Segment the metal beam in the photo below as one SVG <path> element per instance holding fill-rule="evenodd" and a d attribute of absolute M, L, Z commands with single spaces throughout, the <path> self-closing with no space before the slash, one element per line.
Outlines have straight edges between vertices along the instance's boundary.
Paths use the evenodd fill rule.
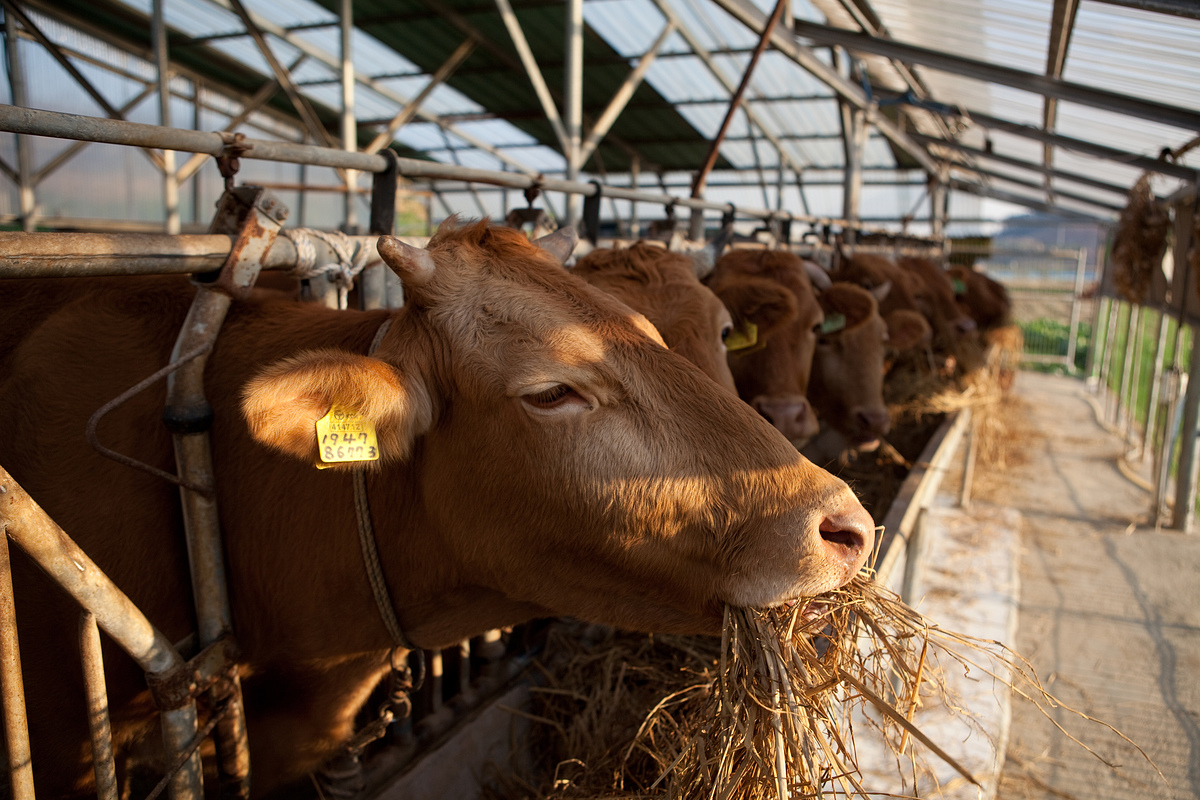
<path fill-rule="evenodd" d="M 644 78 L 647 71 L 657 58 L 659 50 L 676 28 L 673 22 L 668 21 L 662 32 L 642 56 L 634 70 L 628 75 L 592 128 L 582 146 L 579 156 L 579 166 L 584 165 L 625 108 Z"/>
<path fill-rule="evenodd" d="M 958 169 L 965 170 L 992 178 L 1038 190 L 1044 191 L 1044 184 L 1012 176 L 975 166 L 955 165 Z M 1087 204 L 1110 211 L 1120 212 L 1124 208 L 1123 204 L 1108 203 L 1084 196 L 1064 191 L 1058 191 L 1054 194 L 1060 197 Z"/>
<path fill-rule="evenodd" d="M 277 81 L 288 97 L 301 120 L 313 138 L 325 146 L 334 147 L 336 143 L 307 100 L 300 92 L 287 69 L 278 61 L 266 40 L 257 20 L 245 8 L 240 0 L 227 0 L 228 6 L 241 20 L 247 31 L 270 66 Z M 339 70 L 341 65 L 340 61 L 329 65 Z"/>
<path fill-rule="evenodd" d="M 980 61 L 807 21 L 796 20 L 797 35 L 817 41 L 844 46 L 850 50 L 893 58 L 988 82 L 1007 86 L 1035 93 L 1195 131 L 1200 129 L 1200 112 L 1073 83 L 1025 71 Z M 715 0 L 721 5 L 745 0 Z"/>
<path fill-rule="evenodd" d="M 1054 0 L 1045 74 L 1048 78 L 1055 79 L 1061 78 L 1079 4 L 1078 0 Z M 1051 132 L 1055 129 L 1057 113 L 1057 98 L 1046 96 L 1043 99 L 1043 118 L 1042 129 Z M 1043 164 L 1048 170 L 1053 165 L 1053 144 L 1043 143 Z M 1050 200 L 1053 188 L 1048 175 L 1044 182 Z"/>
<path fill-rule="evenodd" d="M 433 75 L 429 81 L 412 101 L 403 107 L 387 124 L 385 130 L 380 132 L 363 151 L 374 154 L 393 142 L 396 132 L 414 118 L 424 102 L 436 89 L 445 82 L 470 55 L 475 50 L 475 42 L 469 38 L 462 42 Z"/>
<path fill-rule="evenodd" d="M 987 114 L 968 109 L 962 111 L 968 120 L 986 128 L 997 130 L 1037 141 L 1048 142 L 1061 147 L 1131 167 L 1166 175 L 1195 183 L 1200 177 L 1200 171 L 1180 165 L 1170 163 L 1146 156 L 1044 131 L 1034 127 L 997 118 Z"/>
<path fill-rule="evenodd" d="M 18 186 L 20 215 L 23 231 L 28 232 L 34 231 L 36 226 L 36 199 L 35 194 L 36 178 L 33 173 L 33 156 L 31 144 L 28 136 L 18 135 L 16 139 L 17 166 L 15 180 Z M 23 107 L 28 105 L 27 90 L 23 65 L 20 60 L 18 44 L 19 40 L 15 16 L 5 13 L 5 21 L 7 69 L 12 101 L 15 105 Z"/>
<path fill-rule="evenodd" d="M 580 157 L 582 141 L 583 51 L 583 0 L 566 0 L 564 43 L 565 64 L 564 77 L 564 110 L 565 114 L 564 129 L 566 134 L 564 153 L 567 159 L 567 179 L 573 181 L 577 180 L 583 163 Z M 572 195 L 565 198 L 565 213 L 566 223 L 573 226 L 578 216 L 577 196 Z"/>
<path fill-rule="evenodd" d="M 339 70 L 342 107 L 340 116 L 342 145 L 347 152 L 357 151 L 358 138 L 355 114 L 355 88 L 353 54 L 353 0 L 340 0 L 338 26 L 340 47 Z M 345 188 L 344 198 L 344 216 L 343 233 L 357 234 L 357 213 L 355 192 L 358 178 L 357 171 L 348 169 L 341 172 Z M 291 83 L 291 75 L 287 72 L 287 79 Z"/>
<path fill-rule="evenodd" d="M 985 150 L 968 146 L 955 141 L 948 141 L 918 134 L 912 134 L 914 138 L 928 145 L 934 145 L 951 148 L 978 159 L 986 159 L 1042 174 L 1048 177 L 1067 180 L 1124 196 L 1128 195 L 1129 187 L 1109 183 L 1085 176 L 1056 169 L 1049 169 L 1035 163 Z"/>
<path fill-rule="evenodd" d="M 1110 220 L 1065 209 L 1020 195 L 956 179 L 950 178 L 949 185 L 952 189 L 991 198 L 1026 207 L 1046 213 L 1074 219 L 1082 219 L 1099 222 L 1106 222 Z"/>
<path fill-rule="evenodd" d="M 496 6 L 520 58 L 523 69 L 529 79 L 546 117 L 559 141 L 562 151 L 570 164 L 570 138 L 561 118 L 560 114 L 517 18 L 508 0 L 495 0 Z"/>
<path fill-rule="evenodd" d="M 1193 0 L 1095 0 L 1098 2 L 1145 11 L 1160 13 L 1187 18 L 1200 19 L 1200 6 Z"/>
<path fill-rule="evenodd" d="M 799 43 L 793 32 L 777 28 L 770 40 L 774 47 L 831 88 L 839 95 L 866 112 L 867 120 L 898 147 L 908 153 L 928 172 L 937 173 L 937 163 L 926 151 L 894 123 L 879 111 L 875 103 L 867 97 L 862 88 L 846 80 L 819 58 L 812 49 Z M 765 24 L 765 15 L 748 0 L 714 0 L 716 4 L 755 32 L 761 33 Z M 801 21 L 795 20 L 798 27 Z"/>
<path fill-rule="evenodd" d="M 166 127 L 171 127 L 171 109 L 170 78 L 168 45 L 163 5 L 165 0 L 154 0 L 152 7 L 152 32 L 158 88 L 160 124 Z M 167 149 L 162 151 L 162 175 L 165 212 L 164 229 L 167 234 L 178 234 L 182 230 L 179 209 L 179 187 L 176 175 L 176 163 L 174 151 Z"/>

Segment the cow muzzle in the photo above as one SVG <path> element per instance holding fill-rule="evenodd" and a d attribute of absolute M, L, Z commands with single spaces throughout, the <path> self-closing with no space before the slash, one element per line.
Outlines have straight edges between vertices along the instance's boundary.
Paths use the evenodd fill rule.
<path fill-rule="evenodd" d="M 793 395 L 777 396 L 760 395 L 752 400 L 750 405 L 787 438 L 794 443 L 804 443 L 819 432 L 819 422 L 815 413 L 806 397 Z"/>

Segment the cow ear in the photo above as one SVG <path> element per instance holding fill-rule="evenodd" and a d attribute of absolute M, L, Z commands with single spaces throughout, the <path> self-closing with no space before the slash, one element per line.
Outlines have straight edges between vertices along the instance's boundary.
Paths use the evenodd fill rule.
<path fill-rule="evenodd" d="M 767 337 L 771 332 L 789 323 L 798 316 L 798 304 L 795 296 L 783 286 L 772 281 L 742 277 L 728 283 L 720 282 L 710 287 L 726 307 L 738 325 L 746 321 L 752 322 L 757 326 L 759 339 Z"/>
<path fill-rule="evenodd" d="M 885 318 L 888 334 L 888 346 L 895 350 L 903 350 L 928 344 L 931 340 L 932 334 L 931 327 L 925 318 L 917 312 L 902 309 L 891 312 Z"/>
<path fill-rule="evenodd" d="M 338 350 L 316 350 L 271 364 L 247 384 L 242 393 L 242 410 L 252 435 L 259 443 L 314 464 L 319 460 L 316 424 L 334 405 L 372 424 L 376 432 L 380 461 L 402 460 L 410 453 L 415 440 L 429 429 L 432 422 L 432 402 L 423 382 L 404 377 L 391 365 L 378 359 Z"/>

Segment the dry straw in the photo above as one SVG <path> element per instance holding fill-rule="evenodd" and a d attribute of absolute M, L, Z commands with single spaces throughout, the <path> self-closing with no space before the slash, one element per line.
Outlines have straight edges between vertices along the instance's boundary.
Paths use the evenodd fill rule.
<path fill-rule="evenodd" d="M 531 747 L 552 777 L 544 781 L 505 776 L 499 796 L 571 798 L 682 798 L 710 800 L 765 800 L 777 798 L 868 798 L 872 787 L 863 785 L 854 743 L 855 725 L 876 727 L 896 757 L 898 768 L 908 758 L 941 758 L 974 784 L 976 778 L 910 721 L 915 705 L 936 702 L 960 714 L 942 679 L 950 668 L 963 669 L 1006 685 L 1045 712 L 1058 706 L 1089 720 L 1049 695 L 1025 660 L 998 643 L 942 630 L 864 575 L 842 589 L 787 608 L 761 610 L 726 608 L 722 637 L 653 637 L 604 631 L 600 643 L 581 644 L 578 629 L 559 640 L 567 664 L 547 674 L 548 685 L 534 690 L 533 712 L 520 712 L 537 722 Z"/>
<path fill-rule="evenodd" d="M 1168 210 L 1155 199 L 1150 182 L 1150 173 L 1145 173 L 1130 190 L 1126 207 L 1121 213 L 1113 244 L 1114 281 L 1117 289 L 1127 301 L 1144 303 L 1155 270 L 1159 269 L 1166 248 L 1170 219 Z"/>

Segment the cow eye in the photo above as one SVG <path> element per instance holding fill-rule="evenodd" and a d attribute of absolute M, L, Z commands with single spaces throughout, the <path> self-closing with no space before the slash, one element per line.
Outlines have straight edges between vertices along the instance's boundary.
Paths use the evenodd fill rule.
<path fill-rule="evenodd" d="M 720 333 L 720 337 L 722 342 L 726 341 L 733 331 L 733 326 L 732 322 L 727 322 L 722 326 Z"/>
<path fill-rule="evenodd" d="M 522 395 L 521 400 L 534 410 L 545 411 L 565 410 L 575 408 L 582 410 L 591 409 L 591 403 L 567 384 L 554 384 L 543 390 Z"/>

